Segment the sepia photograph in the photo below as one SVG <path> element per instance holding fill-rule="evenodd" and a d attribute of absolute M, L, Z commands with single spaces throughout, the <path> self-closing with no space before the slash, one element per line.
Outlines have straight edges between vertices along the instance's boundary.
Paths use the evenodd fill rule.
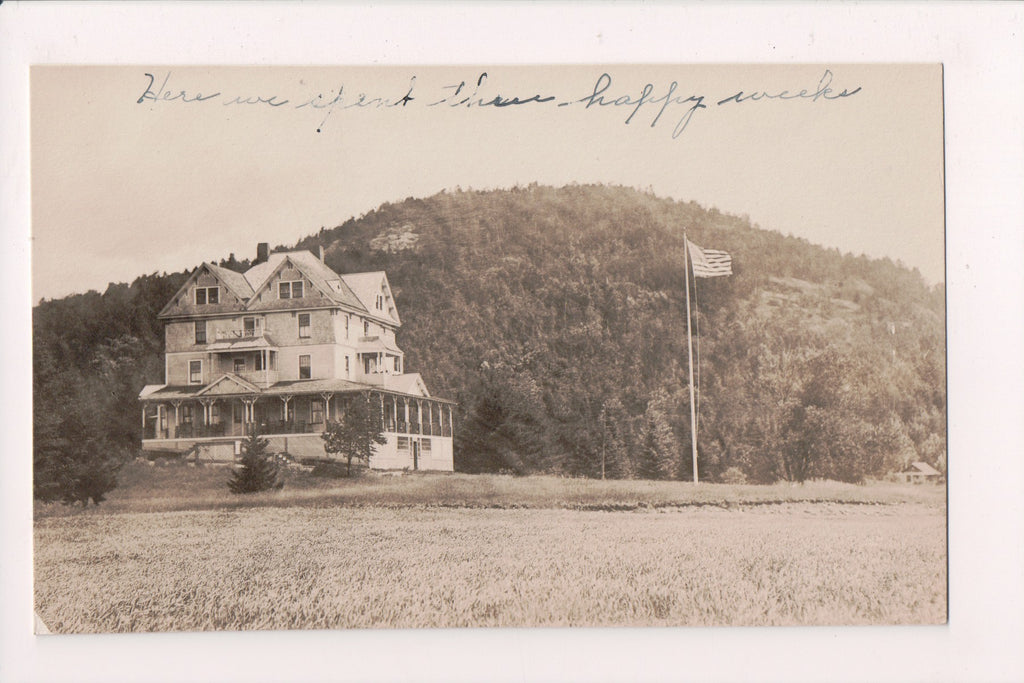
<path fill-rule="evenodd" d="M 1024 671 L 1022 602 L 1021 355 L 1022 160 L 1020 16 L 1011 5 L 923 9 L 922 5 L 523 4 L 246 5 L 24 5 L 0 7 L 0 143 L 6 457 L 0 458 L 4 561 L 0 565 L 0 668 L 6 681 L 137 681 L 1016 681 Z"/>
<path fill-rule="evenodd" d="M 944 319 L 942 65 L 894 65 L 287 68 L 37 67 L 32 68 L 35 606 L 39 629 L 54 633 L 377 628 L 942 624 L 947 618 L 945 323 Z M 59 97 L 81 102 L 73 113 L 46 105 Z M 878 163 L 895 148 L 899 163 Z"/>

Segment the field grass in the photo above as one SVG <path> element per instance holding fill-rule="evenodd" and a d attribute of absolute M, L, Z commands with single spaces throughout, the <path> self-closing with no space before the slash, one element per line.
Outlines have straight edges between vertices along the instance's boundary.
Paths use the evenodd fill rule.
<path fill-rule="evenodd" d="M 229 494 L 226 483 L 230 477 L 229 467 L 209 465 L 194 467 L 178 464 L 159 467 L 133 462 L 120 471 L 120 484 L 99 508 L 90 507 L 85 514 L 107 514 L 115 512 L 156 512 L 274 506 L 281 507 L 363 506 L 386 507 L 457 507 L 514 509 L 624 510 L 712 505 L 725 507 L 790 502 L 829 502 L 859 504 L 892 504 L 913 503 L 945 508 L 945 487 L 878 482 L 867 486 L 829 482 L 810 482 L 798 485 L 783 483 L 770 486 L 713 484 L 702 483 L 696 487 L 687 482 L 594 480 L 544 476 L 516 477 L 511 476 L 413 473 L 395 477 L 368 472 L 350 479 L 317 478 L 301 470 L 288 470 L 284 490 L 243 496 Z M 37 504 L 36 517 L 80 515 L 83 509 L 55 504 Z"/>
<path fill-rule="evenodd" d="M 656 482 L 624 482 L 535 477 L 448 475 L 364 476 L 349 480 L 323 479 L 293 471 L 283 492 L 234 497 L 226 489 L 227 467 L 161 467 L 133 464 L 122 473 L 122 484 L 101 507 L 38 506 L 35 524 L 36 611 L 53 633 L 375 627 L 850 624 L 942 623 L 946 617 L 945 487 L 881 484 L 854 486 L 826 482 L 762 487 Z"/>
<path fill-rule="evenodd" d="M 281 508 L 48 518 L 36 526 L 36 599 L 38 614 L 53 632 L 376 627 L 848 624 L 942 623 L 945 619 L 945 519 L 939 512 L 918 506 L 867 507 L 820 504 L 785 504 L 738 511 L 718 508 L 627 512 L 544 510 L 328 508 Z"/>

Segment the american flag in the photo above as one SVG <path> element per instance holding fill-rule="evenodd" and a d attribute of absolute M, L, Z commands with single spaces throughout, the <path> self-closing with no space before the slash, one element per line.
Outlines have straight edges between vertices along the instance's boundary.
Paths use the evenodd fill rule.
<path fill-rule="evenodd" d="M 687 244 L 693 271 L 695 277 L 708 277 L 727 276 L 732 274 L 731 263 L 731 256 L 727 252 L 701 248 L 687 239 Z"/>

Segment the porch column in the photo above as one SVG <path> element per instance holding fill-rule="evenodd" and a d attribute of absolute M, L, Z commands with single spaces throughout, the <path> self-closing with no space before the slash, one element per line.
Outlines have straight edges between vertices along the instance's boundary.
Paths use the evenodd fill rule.
<path fill-rule="evenodd" d="M 432 402 L 428 400 L 427 406 L 428 404 L 428 424 L 430 427 L 431 436 L 433 431 L 432 406 Z"/>
<path fill-rule="evenodd" d="M 395 432 L 398 433 L 398 424 L 397 397 L 392 395 L 393 403 L 393 416 L 395 423 Z"/>
<path fill-rule="evenodd" d="M 324 400 L 324 422 L 325 430 L 327 424 L 330 420 L 330 401 L 333 396 L 333 392 L 322 392 L 321 396 Z"/>
<path fill-rule="evenodd" d="M 248 434 L 247 425 L 254 423 L 255 416 L 254 415 L 254 408 L 255 398 L 244 398 L 242 400 L 244 405 L 243 436 L 247 436 Z"/>
<path fill-rule="evenodd" d="M 422 424 L 422 402 L 418 399 L 416 400 L 417 408 L 417 415 L 418 433 L 423 435 Z"/>
<path fill-rule="evenodd" d="M 453 438 L 454 436 L 453 422 L 452 413 L 452 408 L 450 404 L 448 406 L 449 425 L 449 429 Z"/>
<path fill-rule="evenodd" d="M 181 404 L 181 400 L 176 400 L 171 403 L 174 407 L 175 422 L 174 437 L 177 438 L 179 434 L 181 423 L 180 425 L 179 409 Z"/>
<path fill-rule="evenodd" d="M 384 408 L 384 397 L 383 393 L 379 393 L 380 407 L 380 417 L 381 421 L 380 423 L 382 431 L 386 429 L 385 415 Z"/>
<path fill-rule="evenodd" d="M 406 433 L 409 433 L 409 402 L 407 398 L 403 397 L 404 413 L 404 422 L 406 426 Z"/>
<path fill-rule="evenodd" d="M 286 422 L 288 421 L 289 413 L 288 405 L 293 396 L 288 395 L 286 396 L 281 396 L 280 398 L 283 404 L 283 421 Z"/>
<path fill-rule="evenodd" d="M 146 406 L 147 405 L 143 404 L 141 413 L 142 431 L 142 438 L 145 439 L 146 415 Z"/>

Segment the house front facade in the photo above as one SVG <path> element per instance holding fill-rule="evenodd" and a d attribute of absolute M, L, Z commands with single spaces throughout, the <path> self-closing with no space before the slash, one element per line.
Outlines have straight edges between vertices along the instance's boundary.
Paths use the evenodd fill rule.
<path fill-rule="evenodd" d="M 210 459 L 231 459 L 238 454 L 241 440 L 254 430 L 271 441 L 270 449 L 300 457 L 326 457 L 321 436 L 329 420 L 339 420 L 350 400 L 368 400 L 380 414 L 386 445 L 376 447 L 369 467 L 381 469 L 453 470 L 453 402 L 431 396 L 419 374 L 405 372 L 404 354 L 395 341 L 401 322 L 385 272 L 338 275 L 319 258 L 308 251 L 268 253 L 267 244 L 259 244 L 255 264 L 243 274 L 207 262 L 198 267 L 158 315 L 165 325 L 165 384 L 145 386 L 141 392 L 143 449 L 182 451 L 194 449 Z"/>

